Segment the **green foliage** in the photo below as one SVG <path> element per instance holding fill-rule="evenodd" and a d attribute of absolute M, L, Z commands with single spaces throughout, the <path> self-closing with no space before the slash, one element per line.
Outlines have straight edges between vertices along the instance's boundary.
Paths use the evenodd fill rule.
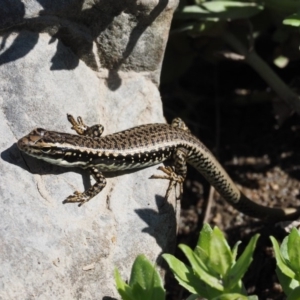
<path fill-rule="evenodd" d="M 237 1 L 233 0 L 229 1 L 225 0 L 194 0 L 194 5 L 181 5 L 175 14 L 175 20 L 192 20 L 194 25 L 197 23 L 205 21 L 212 21 L 216 22 L 223 21 L 231 21 L 238 19 L 250 19 L 265 11 L 269 11 L 271 13 L 276 14 L 277 18 L 282 17 L 282 24 L 299 27 L 300 21 L 300 1 L 296 0 L 276 0 L 254 1 Z M 269 23 L 273 22 L 272 18 L 269 18 Z"/>
<path fill-rule="evenodd" d="M 292 26 L 297 27 L 299 27 L 300 25 L 300 13 L 296 13 L 292 15 L 291 15 L 283 20 L 283 24 Z"/>
<path fill-rule="evenodd" d="M 117 289 L 123 300 L 165 300 L 165 292 L 161 278 L 154 265 L 143 255 L 139 255 L 136 259 L 132 267 L 130 279 L 129 284 L 126 284 L 122 279 L 117 269 L 115 269 L 115 278 Z"/>
<path fill-rule="evenodd" d="M 245 49 L 255 49 L 255 39 L 261 36 L 270 37 L 276 44 L 270 46 L 271 52 L 269 57 L 273 57 L 273 61 L 276 66 L 280 68 L 284 68 L 290 63 L 300 59 L 299 47 L 297 43 L 293 42 L 299 34 L 294 29 L 300 26 L 300 0 L 232 0 L 195 0 L 188 5 L 182 0 L 175 14 L 165 58 L 162 76 L 162 83 L 170 82 L 185 73 L 193 63 L 193 59 L 199 55 L 203 58 L 203 61 L 217 62 L 221 59 L 217 54 L 224 50 L 221 45 L 224 41 L 237 53 L 243 55 L 226 37 L 227 33 L 232 33 L 245 47 Z M 280 91 L 276 90 L 278 83 L 268 72 L 266 66 L 262 66 L 258 71 L 254 61 L 245 61 L 251 65 L 259 74 L 281 98 L 285 99 L 291 96 L 284 93 L 284 87 Z M 270 34 L 270 28 L 274 29 Z M 174 61 L 179 62 L 174 65 Z M 264 78 L 270 78 L 269 81 Z M 261 62 L 256 63 L 261 65 Z"/>
<path fill-rule="evenodd" d="M 257 299 L 247 297 L 246 292 L 242 284 L 241 280 L 248 268 L 252 260 L 252 256 L 259 234 L 255 235 L 251 240 L 240 257 L 236 260 L 238 242 L 231 250 L 222 232 L 216 226 L 213 230 L 208 224 L 204 224 L 194 251 L 189 247 L 182 244 L 178 246 L 184 253 L 192 267 L 187 266 L 172 255 L 168 254 L 163 255 L 178 282 L 190 292 L 208 299 Z"/>
<path fill-rule="evenodd" d="M 183 19 L 208 20 L 218 21 L 221 20 L 249 18 L 257 14 L 263 10 L 263 6 L 258 4 L 254 2 L 232 1 L 206 1 L 195 5 L 185 6 L 175 14 L 175 17 Z"/>
<path fill-rule="evenodd" d="M 283 241 L 280 247 L 278 243 L 274 237 L 270 237 L 273 245 L 274 250 L 277 263 L 277 267 L 276 272 L 283 289 L 289 300 L 293 300 L 300 299 L 300 251 L 299 253 L 300 245 L 300 234 L 297 229 L 293 228 L 290 233 Z"/>
<path fill-rule="evenodd" d="M 197 244 L 194 250 L 183 244 L 179 245 L 180 249 L 183 251 L 191 266 L 186 265 L 172 255 L 168 254 L 163 255 L 178 282 L 192 294 L 186 300 L 195 300 L 199 297 L 204 297 L 211 300 L 258 300 L 257 296 L 247 296 L 241 280 L 252 261 L 252 257 L 259 235 L 253 236 L 245 249 L 237 260 L 237 250 L 240 242 L 237 242 L 231 250 L 222 232 L 216 226 L 213 230 L 208 224 L 204 224 L 199 236 Z M 154 265 L 143 255 L 139 255 L 136 259 L 132 267 L 130 279 L 128 284 L 122 280 L 120 275 L 117 269 L 115 269 L 115 277 L 117 289 L 123 300 L 165 300 L 165 293 L 162 280 Z M 277 263 L 276 273 L 288 300 L 295 300 L 300 299 L 300 233 L 297 229 L 293 228 L 291 232 L 283 241 L 280 247 L 274 237 L 270 237 L 274 250 Z"/>

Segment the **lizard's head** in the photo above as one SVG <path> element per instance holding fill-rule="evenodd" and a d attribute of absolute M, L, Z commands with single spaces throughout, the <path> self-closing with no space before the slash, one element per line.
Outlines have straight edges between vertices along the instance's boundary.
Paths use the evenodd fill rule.
<path fill-rule="evenodd" d="M 76 150 L 76 145 L 77 139 L 80 139 L 80 137 L 64 133 L 55 132 L 46 130 L 41 128 L 36 128 L 27 135 L 21 138 L 17 143 L 18 148 L 22 151 L 29 155 L 46 161 L 55 164 L 65 166 L 81 166 L 86 163 L 79 159 L 79 154 Z"/>
<path fill-rule="evenodd" d="M 29 134 L 21 138 L 17 143 L 18 148 L 22 151 L 30 155 L 37 157 L 42 156 L 45 152 L 45 154 L 49 154 L 51 151 L 51 147 L 53 147 L 53 139 L 49 139 L 49 135 L 47 130 L 41 128 L 37 128 L 33 130 L 29 133 Z"/>

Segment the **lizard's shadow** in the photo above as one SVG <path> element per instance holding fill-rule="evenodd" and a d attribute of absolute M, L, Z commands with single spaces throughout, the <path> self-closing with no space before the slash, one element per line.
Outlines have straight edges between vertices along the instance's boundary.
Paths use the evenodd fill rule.
<path fill-rule="evenodd" d="M 161 266 L 165 268 L 161 255 L 166 252 L 170 253 L 174 253 L 175 248 L 176 244 L 176 230 L 177 226 L 176 217 L 176 213 L 173 205 L 160 195 L 155 195 L 155 199 L 158 210 L 146 208 L 140 209 L 135 210 L 136 214 L 149 226 L 145 227 L 142 231 L 149 234 L 155 238 L 156 242 L 162 250 L 157 259 L 156 263 Z"/>

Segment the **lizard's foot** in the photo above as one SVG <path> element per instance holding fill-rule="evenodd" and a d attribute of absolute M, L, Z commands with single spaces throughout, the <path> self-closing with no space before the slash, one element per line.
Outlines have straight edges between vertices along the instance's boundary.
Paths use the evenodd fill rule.
<path fill-rule="evenodd" d="M 89 127 L 86 125 L 84 123 L 81 117 L 79 116 L 78 115 L 77 122 L 76 121 L 72 115 L 68 114 L 67 113 L 67 118 L 68 120 L 72 125 L 71 129 L 75 130 L 77 134 L 81 135 L 85 135 L 85 133 Z"/>
<path fill-rule="evenodd" d="M 96 182 L 96 183 L 82 193 L 77 191 L 75 191 L 73 195 L 68 196 L 63 202 L 64 203 L 79 203 L 79 207 L 83 205 L 83 204 L 87 202 L 94 197 L 99 193 L 100 193 L 105 186 L 106 184 L 106 180 L 102 173 L 95 167 L 91 167 L 90 170 L 91 173 Z"/>
<path fill-rule="evenodd" d="M 68 196 L 63 202 L 63 204 L 68 203 L 79 203 L 79 207 L 90 200 L 90 196 L 89 198 L 86 194 L 87 193 L 83 193 L 76 191 L 73 194 L 73 195 Z"/>
<path fill-rule="evenodd" d="M 180 193 L 179 198 L 181 198 L 182 197 L 183 187 L 184 178 L 180 175 L 177 174 L 173 168 L 169 166 L 165 167 L 166 166 L 161 166 L 157 169 L 165 173 L 167 175 L 153 175 L 149 178 L 154 179 L 166 179 L 170 181 L 168 188 L 166 192 L 165 199 L 168 199 L 171 191 L 178 183 L 180 187 Z"/>
<path fill-rule="evenodd" d="M 68 114 L 67 113 L 67 118 L 68 120 L 72 125 L 71 129 L 76 131 L 77 134 L 91 137 L 96 138 L 97 138 L 101 137 L 102 133 L 103 133 L 104 129 L 103 125 L 99 124 L 97 124 L 92 126 L 88 126 L 85 124 L 80 116 L 77 117 L 77 122 L 72 115 Z"/>

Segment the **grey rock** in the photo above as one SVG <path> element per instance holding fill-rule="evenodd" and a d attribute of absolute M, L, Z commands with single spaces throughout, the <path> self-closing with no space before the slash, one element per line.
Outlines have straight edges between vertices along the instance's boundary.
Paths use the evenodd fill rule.
<path fill-rule="evenodd" d="M 100 123 L 105 127 L 105 134 L 114 132 L 145 123 L 164 122 L 160 97 L 158 90 L 160 69 L 171 19 L 178 1 L 46 1 L 2 1 L 0 11 L 1 44 L 0 51 L 0 154 L 0 192 L 2 203 L 0 207 L 0 299 L 101 299 L 118 298 L 113 277 L 114 266 L 119 269 L 124 279 L 129 277 L 132 264 L 137 255 L 143 253 L 153 262 L 158 261 L 161 253 L 172 250 L 175 242 L 176 224 L 175 216 L 176 206 L 174 193 L 167 202 L 164 197 L 168 182 L 163 180 L 149 180 L 150 176 L 159 172 L 153 167 L 134 172 L 107 174 L 107 185 L 101 193 L 80 208 L 75 204 L 62 205 L 62 201 L 76 190 L 83 191 L 90 183 L 90 177 L 86 170 L 62 168 L 21 154 L 16 145 L 17 140 L 37 126 L 56 131 L 72 132 L 66 118 L 66 112 L 81 117 L 89 125 Z"/>

